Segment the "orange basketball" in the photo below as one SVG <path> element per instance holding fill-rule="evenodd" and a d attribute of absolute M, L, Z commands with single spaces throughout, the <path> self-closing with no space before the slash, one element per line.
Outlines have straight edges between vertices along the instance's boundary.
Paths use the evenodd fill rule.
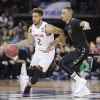
<path fill-rule="evenodd" d="M 14 57 L 18 55 L 18 47 L 17 49 L 16 45 L 13 45 L 11 44 L 6 47 L 8 48 L 5 48 L 5 55 L 8 57 Z"/>

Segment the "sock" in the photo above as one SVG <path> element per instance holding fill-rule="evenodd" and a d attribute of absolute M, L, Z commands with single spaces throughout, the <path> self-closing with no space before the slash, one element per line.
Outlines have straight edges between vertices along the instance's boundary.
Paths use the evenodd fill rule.
<path fill-rule="evenodd" d="M 75 72 L 70 76 L 76 81 L 80 81 L 81 79 L 81 77 Z"/>
<path fill-rule="evenodd" d="M 21 73 L 19 79 L 20 85 L 20 89 L 22 93 L 29 82 L 29 76 L 27 74 L 26 65 L 27 64 L 23 63 L 21 69 Z"/>

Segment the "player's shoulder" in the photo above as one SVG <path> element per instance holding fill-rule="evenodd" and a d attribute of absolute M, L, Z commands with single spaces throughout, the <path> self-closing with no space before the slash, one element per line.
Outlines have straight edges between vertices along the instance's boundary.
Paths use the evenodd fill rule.
<path fill-rule="evenodd" d="M 48 25 L 48 24 L 45 20 L 44 22 L 43 20 L 42 25 Z"/>
<path fill-rule="evenodd" d="M 79 23 L 82 21 L 80 19 L 76 18 L 72 18 L 72 22 L 74 23 L 78 22 L 76 23 Z"/>

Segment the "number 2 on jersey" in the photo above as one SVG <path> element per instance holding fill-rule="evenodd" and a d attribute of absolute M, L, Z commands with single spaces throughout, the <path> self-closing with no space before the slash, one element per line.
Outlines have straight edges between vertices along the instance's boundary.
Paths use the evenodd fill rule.
<path fill-rule="evenodd" d="M 43 45 L 41 43 L 41 39 L 39 37 L 37 40 L 38 45 Z"/>

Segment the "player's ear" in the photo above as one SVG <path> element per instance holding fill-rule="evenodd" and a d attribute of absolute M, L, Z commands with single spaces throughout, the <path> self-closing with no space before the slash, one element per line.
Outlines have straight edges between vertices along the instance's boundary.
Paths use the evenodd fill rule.
<path fill-rule="evenodd" d="M 40 16 L 42 21 L 43 17 L 43 16 Z"/>

